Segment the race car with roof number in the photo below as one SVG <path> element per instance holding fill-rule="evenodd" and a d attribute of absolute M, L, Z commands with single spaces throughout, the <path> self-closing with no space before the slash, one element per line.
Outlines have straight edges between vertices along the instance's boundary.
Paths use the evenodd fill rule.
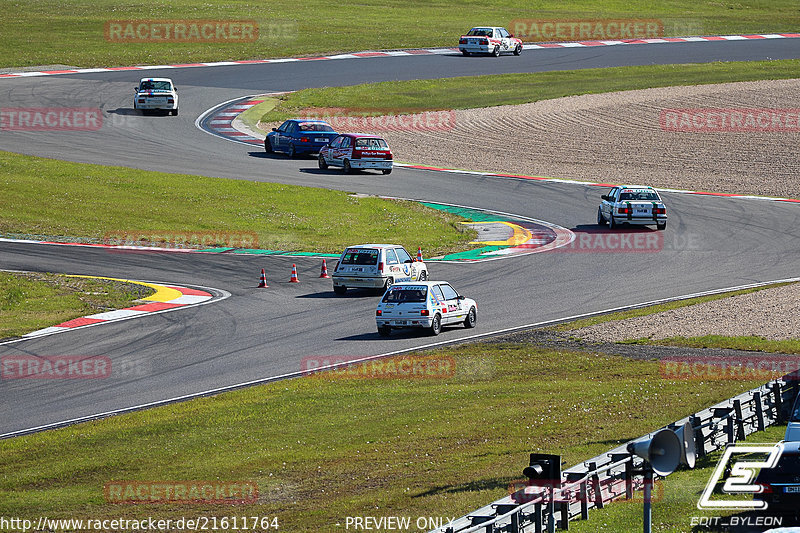
<path fill-rule="evenodd" d="M 441 281 L 428 281 L 424 282 L 406 282 L 395 284 L 387 289 L 376 309 L 376 321 L 378 332 L 381 336 L 389 336 L 392 329 L 405 328 L 425 328 L 432 335 L 439 335 L 443 326 L 463 324 L 467 328 L 474 328 L 477 322 L 477 305 L 475 301 L 460 294 L 447 282 Z"/>
<path fill-rule="evenodd" d="M 459 40 L 459 49 L 464 56 L 469 56 L 473 54 L 489 54 L 497 58 L 502 53 L 512 53 L 519 56 L 523 49 L 522 41 L 511 34 L 504 27 L 474 27 L 469 30 L 466 35 L 462 35 Z"/>
<path fill-rule="evenodd" d="M 333 289 L 336 294 L 344 294 L 348 288 L 358 288 L 385 289 L 398 282 L 411 281 L 425 281 L 428 276 L 427 268 L 424 262 L 415 260 L 402 246 L 390 244 L 365 244 L 348 247 L 342 254 L 332 276 Z"/>
<path fill-rule="evenodd" d="M 134 110 L 145 112 L 148 111 L 165 111 L 175 116 L 178 114 L 178 97 L 177 90 L 170 78 L 142 78 L 138 86 L 134 88 L 135 94 L 133 104 Z"/>
<path fill-rule="evenodd" d="M 667 222 L 666 208 L 659 194 L 654 188 L 647 186 L 629 186 L 614 186 L 608 193 L 601 196 L 602 202 L 597 211 L 597 222 L 600 226 L 607 224 L 611 230 L 622 224 L 637 225 L 655 225 L 658 230 L 665 230 Z"/>

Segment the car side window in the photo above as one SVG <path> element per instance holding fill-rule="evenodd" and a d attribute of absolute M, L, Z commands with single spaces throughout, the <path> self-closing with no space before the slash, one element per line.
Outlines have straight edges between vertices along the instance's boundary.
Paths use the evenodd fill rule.
<path fill-rule="evenodd" d="M 341 146 L 343 148 L 349 148 L 351 145 L 351 139 L 348 137 L 342 137 Z"/>
<path fill-rule="evenodd" d="M 289 123 L 286 129 L 286 133 L 290 134 L 294 133 L 297 128 L 297 127 L 296 123 L 295 123 L 291 122 L 293 123 Z"/>
<path fill-rule="evenodd" d="M 404 248 L 396 248 L 394 249 L 397 254 L 397 255 L 399 262 L 404 263 L 411 260 L 411 256 L 408 253 Z"/>
<path fill-rule="evenodd" d="M 608 195 L 609 197 L 609 201 L 614 202 L 616 199 L 617 188 L 613 188 L 609 191 Z"/>
<path fill-rule="evenodd" d="M 342 139 L 342 137 L 337 137 L 337 138 L 333 140 L 330 144 L 331 147 L 333 148 L 337 148 L 341 145 Z"/>
<path fill-rule="evenodd" d="M 398 261 L 395 252 L 391 249 L 386 249 L 385 252 L 386 260 L 387 264 L 397 264 Z"/>
<path fill-rule="evenodd" d="M 503 38 L 508 37 L 508 32 L 504 29 L 500 29 L 499 31 L 498 29 L 499 36 Z"/>
<path fill-rule="evenodd" d="M 445 299 L 448 300 L 453 300 L 457 298 L 458 294 L 450 285 L 442 284 L 440 286 Z"/>
<path fill-rule="evenodd" d="M 286 121 L 279 127 L 277 131 L 284 132 L 287 130 L 288 126 L 290 123 L 287 121 Z"/>
<path fill-rule="evenodd" d="M 435 296 L 439 301 L 440 303 L 444 302 L 445 299 L 443 294 L 442 291 L 438 285 L 436 285 L 432 287 L 432 291 Z"/>

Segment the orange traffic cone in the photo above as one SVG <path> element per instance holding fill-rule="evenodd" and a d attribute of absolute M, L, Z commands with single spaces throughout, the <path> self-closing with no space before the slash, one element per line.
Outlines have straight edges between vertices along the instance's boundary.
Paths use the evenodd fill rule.
<path fill-rule="evenodd" d="M 331 278 L 328 274 L 326 262 L 326 259 L 323 258 L 321 270 L 320 278 Z"/>
<path fill-rule="evenodd" d="M 416 261 L 421 262 L 423 261 L 423 255 L 422 257 L 421 247 L 418 247 L 418 252 L 416 257 Z"/>
<path fill-rule="evenodd" d="M 259 288 L 268 288 L 267 281 L 266 283 L 266 278 L 265 269 L 262 268 L 260 277 L 260 281 L 258 287 Z"/>
<path fill-rule="evenodd" d="M 297 274 L 296 265 L 294 264 L 293 263 L 292 268 L 290 282 L 295 283 L 299 283 L 299 280 Z"/>

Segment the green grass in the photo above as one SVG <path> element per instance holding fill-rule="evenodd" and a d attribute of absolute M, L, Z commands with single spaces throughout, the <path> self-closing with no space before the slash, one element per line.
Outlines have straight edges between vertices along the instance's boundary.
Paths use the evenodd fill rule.
<path fill-rule="evenodd" d="M 800 60 L 767 61 L 634 66 L 596 69 L 450 78 L 446 79 L 385 82 L 352 86 L 303 90 L 283 96 L 279 105 L 262 117 L 262 121 L 269 122 L 295 117 L 303 110 L 330 108 L 346 110 L 348 115 L 374 115 L 433 110 L 465 109 L 526 103 L 567 96 L 680 85 L 692 85 L 772 79 L 788 79 L 800 77 Z"/>
<path fill-rule="evenodd" d="M 154 290 L 142 286 L 112 281 L 81 278 L 72 278 L 48 274 L 23 274 L 0 272 L 0 339 L 16 336 L 89 314 L 127 307 L 135 300 L 149 296 Z"/>
<path fill-rule="evenodd" d="M 473 0 L 432 1 L 426 0 L 366 0 L 356 3 L 332 3 L 326 0 L 263 3 L 252 0 L 205 1 L 197 0 L 160 0 L 144 3 L 122 3 L 111 0 L 67 0 L 56 5 L 43 1 L 3 2 L 3 16 L 0 20 L 0 66 L 24 66 L 56 63 L 87 67 L 139 64 L 156 64 L 317 54 L 330 52 L 407 47 L 456 46 L 459 35 L 475 24 L 509 25 L 513 19 L 581 20 L 592 19 L 661 19 L 666 35 L 790 32 L 800 27 L 800 15 L 795 0 L 746 0 L 723 3 L 713 0 L 679 0 L 656 4 L 646 1 L 586 0 L 567 2 L 547 0 L 528 6 L 508 0 L 481 2 Z M 123 43 L 105 41 L 104 25 L 108 20 L 189 19 L 257 20 L 260 36 L 256 42 L 206 43 Z"/>
<path fill-rule="evenodd" d="M 649 315 L 689 306 L 722 299 L 734 296 L 747 294 L 767 289 L 788 285 L 788 283 L 776 284 L 698 297 L 672 301 L 666 303 L 591 317 L 568 322 L 552 327 L 557 331 L 571 331 L 590 326 L 611 321 L 615 321 Z"/>
<path fill-rule="evenodd" d="M 697 505 L 700 495 L 710 478 L 722 452 L 718 451 L 699 460 L 694 470 L 680 470 L 663 479 L 656 485 L 657 489 L 652 506 L 653 531 L 681 533 L 692 530 L 691 517 L 729 517 L 732 512 L 698 510 Z M 570 531 L 579 532 L 637 533 L 642 531 L 643 509 L 640 494 L 638 500 L 614 502 L 603 509 L 590 511 L 589 520 L 570 522 Z M 783 439 L 786 425 L 769 427 L 764 432 L 754 433 L 748 437 L 747 442 L 754 443 L 776 443 Z M 723 529 L 712 529 L 700 528 L 699 531 L 728 531 Z M 771 515 L 767 509 L 762 515 Z M 725 518 L 721 522 L 730 520 Z"/>
<path fill-rule="evenodd" d="M 800 354 L 800 339 L 772 340 L 755 336 L 738 336 L 732 337 L 716 335 L 707 335 L 699 337 L 672 337 L 664 339 L 634 339 L 625 342 L 631 344 L 640 344 L 682 346 L 698 348 L 720 348 L 740 350 L 769 352 L 773 353 Z"/>
<path fill-rule="evenodd" d="M 520 479 L 530 451 L 560 453 L 569 466 L 606 451 L 614 446 L 757 385 L 749 381 L 708 382 L 687 391 L 685 382 L 662 379 L 657 362 L 567 351 L 556 352 L 530 345 L 494 342 L 473 344 L 425 353 L 432 358 L 455 357 L 455 375 L 439 379 L 345 379 L 339 374 L 294 379 L 0 442 L 0 515 L 106 518 L 255 515 L 278 517 L 282 531 L 340 531 L 347 516 L 457 517 L 506 495 L 510 483 Z M 247 480 L 258 484 L 260 496 L 257 504 L 235 507 L 216 505 L 117 505 L 104 501 L 103 484 L 121 480 L 209 480 Z M 642 409 L 645 404 L 659 405 L 659 409 Z"/>
<path fill-rule="evenodd" d="M 461 232 L 460 217 L 425 207 L 417 203 L 354 197 L 345 192 L 295 186 L 145 171 L 127 168 L 73 163 L 0 152 L 0 186 L 3 192 L 0 202 L 0 233 L 77 237 L 102 241 L 106 238 L 130 237 L 156 243 L 159 239 L 177 245 L 203 239 L 207 247 L 216 244 L 233 246 L 257 238 L 257 246 L 245 246 L 287 251 L 338 252 L 352 243 L 393 241 L 415 250 L 420 245 L 428 257 L 470 247 L 467 243 L 474 239 L 474 232 Z"/>

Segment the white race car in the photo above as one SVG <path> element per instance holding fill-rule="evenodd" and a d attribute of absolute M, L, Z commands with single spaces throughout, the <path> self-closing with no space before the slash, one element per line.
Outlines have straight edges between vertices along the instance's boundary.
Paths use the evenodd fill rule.
<path fill-rule="evenodd" d="M 389 336 L 393 328 L 427 328 L 432 335 L 438 335 L 444 325 L 462 324 L 467 328 L 474 328 L 477 321 L 477 305 L 475 301 L 458 294 L 449 283 L 441 281 L 427 281 L 423 282 L 406 282 L 393 285 L 387 289 L 376 310 L 376 320 L 378 332 L 381 336 Z"/>
<path fill-rule="evenodd" d="M 133 104 L 134 110 L 148 111 L 155 110 L 159 110 L 166 111 L 174 116 L 178 115 L 178 95 L 175 87 L 171 79 L 167 78 L 141 78 L 139 86 L 134 88 L 135 94 Z"/>
<path fill-rule="evenodd" d="M 402 246 L 389 244 L 365 244 L 349 247 L 343 252 L 336 266 L 332 276 L 333 282 L 333 289 L 336 294 L 344 294 L 348 288 L 360 288 L 385 289 L 398 282 L 409 281 L 425 281 L 428 276 L 427 268 L 424 262 L 415 260 Z"/>
<path fill-rule="evenodd" d="M 517 56 L 521 54 L 523 47 L 522 41 L 509 33 L 505 28 L 499 27 L 473 27 L 466 35 L 462 35 L 459 40 L 459 49 L 464 56 L 468 56 L 474 54 L 490 54 L 497 57 L 502 53 L 512 53 Z"/>
<path fill-rule="evenodd" d="M 607 224 L 611 230 L 622 224 L 641 225 L 656 225 L 658 230 L 665 230 L 667 222 L 666 207 L 657 191 L 651 187 L 645 186 L 618 186 L 611 189 L 609 193 L 601 196 L 602 202 L 598 209 L 597 216 L 597 222 L 600 226 Z"/>

